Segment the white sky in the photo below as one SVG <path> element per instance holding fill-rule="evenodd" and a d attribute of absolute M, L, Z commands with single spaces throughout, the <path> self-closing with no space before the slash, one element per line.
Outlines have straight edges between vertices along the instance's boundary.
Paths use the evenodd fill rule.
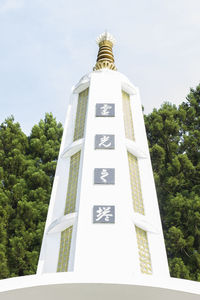
<path fill-rule="evenodd" d="M 64 122 L 68 100 L 72 85 L 76 84 L 83 75 L 91 71 L 95 64 L 98 48 L 95 42 L 96 37 L 106 29 L 115 36 L 117 43 L 114 48 L 115 60 L 118 70 L 128 76 L 132 83 L 140 88 L 141 98 L 146 113 L 151 112 L 154 107 L 159 107 L 165 100 L 177 104 L 182 102 L 189 91 L 190 86 L 195 88 L 199 83 L 200 63 L 200 0 L 83 0 L 0 0 L 0 122 L 12 114 L 21 125 L 24 132 L 28 134 L 34 124 L 38 123 L 40 119 L 44 118 L 45 112 L 52 112 L 58 121 Z"/>

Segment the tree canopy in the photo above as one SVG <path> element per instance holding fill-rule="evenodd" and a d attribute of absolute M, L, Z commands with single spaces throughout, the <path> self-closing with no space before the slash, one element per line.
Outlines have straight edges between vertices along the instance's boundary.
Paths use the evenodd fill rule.
<path fill-rule="evenodd" d="M 46 114 L 45 119 L 40 121 L 39 124 L 34 126 L 28 138 L 22 131 L 19 124 L 14 122 L 14 117 L 7 118 L 0 126 L 0 225 L 0 277 L 3 278 L 31 274 L 35 273 L 41 244 L 51 190 L 63 129 L 61 124 L 58 124 L 51 114 Z"/>
<path fill-rule="evenodd" d="M 177 107 L 169 103 L 164 103 L 159 109 L 155 109 L 148 115 L 144 116 L 157 191 L 169 264 L 171 276 L 200 281 L 200 84 L 196 89 L 192 89 L 184 102 Z M 30 136 L 26 136 L 22 131 L 19 124 L 15 122 L 13 117 L 7 118 L 0 126 L 0 278 L 4 278 L 32 274 L 36 272 L 37 264 L 50 196 L 63 129 L 61 124 L 56 121 L 52 114 L 46 114 L 44 120 L 40 121 L 38 125 L 33 126 Z"/>
<path fill-rule="evenodd" d="M 184 102 L 178 107 L 169 103 L 164 103 L 159 110 L 154 109 L 152 113 L 145 117 L 146 128 L 157 191 L 161 214 L 171 276 L 176 277 L 200 281 L 200 84 L 196 89 L 192 89 Z"/>

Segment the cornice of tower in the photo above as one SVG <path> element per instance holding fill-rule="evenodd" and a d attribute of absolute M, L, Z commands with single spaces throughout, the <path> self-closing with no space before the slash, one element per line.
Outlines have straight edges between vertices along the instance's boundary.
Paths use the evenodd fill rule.
<path fill-rule="evenodd" d="M 114 62 L 114 57 L 113 53 L 112 48 L 115 43 L 115 39 L 114 38 L 110 33 L 106 32 L 103 32 L 96 40 L 96 41 L 99 46 L 99 50 L 95 67 L 93 69 L 94 71 L 106 68 L 111 70 L 115 70 L 116 71 L 117 69 Z"/>
<path fill-rule="evenodd" d="M 101 74 L 105 74 L 104 75 L 108 74 L 112 74 L 112 76 L 117 77 L 118 77 L 121 82 L 121 85 L 125 91 L 131 95 L 133 94 L 137 94 L 138 90 L 137 86 L 133 85 L 127 76 L 126 76 L 122 73 L 118 71 L 113 72 L 113 70 L 106 68 L 102 68 L 86 74 L 82 77 L 81 78 L 77 84 L 72 88 L 72 93 L 78 93 L 83 90 L 89 87 L 91 78 L 94 74 L 101 76 Z"/>

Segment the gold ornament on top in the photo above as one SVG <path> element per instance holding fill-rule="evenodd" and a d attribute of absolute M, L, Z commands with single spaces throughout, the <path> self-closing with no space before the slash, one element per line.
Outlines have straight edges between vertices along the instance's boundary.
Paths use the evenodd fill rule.
<path fill-rule="evenodd" d="M 99 50 L 95 67 L 93 69 L 94 71 L 97 70 L 101 69 L 106 68 L 113 70 L 117 70 L 117 69 L 114 63 L 114 57 L 113 53 L 112 48 L 116 41 L 113 36 L 109 33 L 107 32 L 103 32 L 96 40 L 97 44 L 99 45 Z"/>

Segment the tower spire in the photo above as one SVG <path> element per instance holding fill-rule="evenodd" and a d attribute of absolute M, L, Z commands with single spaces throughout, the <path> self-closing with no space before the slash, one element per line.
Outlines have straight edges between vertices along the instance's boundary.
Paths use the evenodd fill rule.
<path fill-rule="evenodd" d="M 112 48 L 116 41 L 115 40 L 113 36 L 106 30 L 106 31 L 99 36 L 96 40 L 96 41 L 99 46 L 99 50 L 95 67 L 93 69 L 94 71 L 97 70 L 101 69 L 106 68 L 113 70 L 117 70 L 117 69 L 114 63 L 114 57 L 113 53 Z"/>

